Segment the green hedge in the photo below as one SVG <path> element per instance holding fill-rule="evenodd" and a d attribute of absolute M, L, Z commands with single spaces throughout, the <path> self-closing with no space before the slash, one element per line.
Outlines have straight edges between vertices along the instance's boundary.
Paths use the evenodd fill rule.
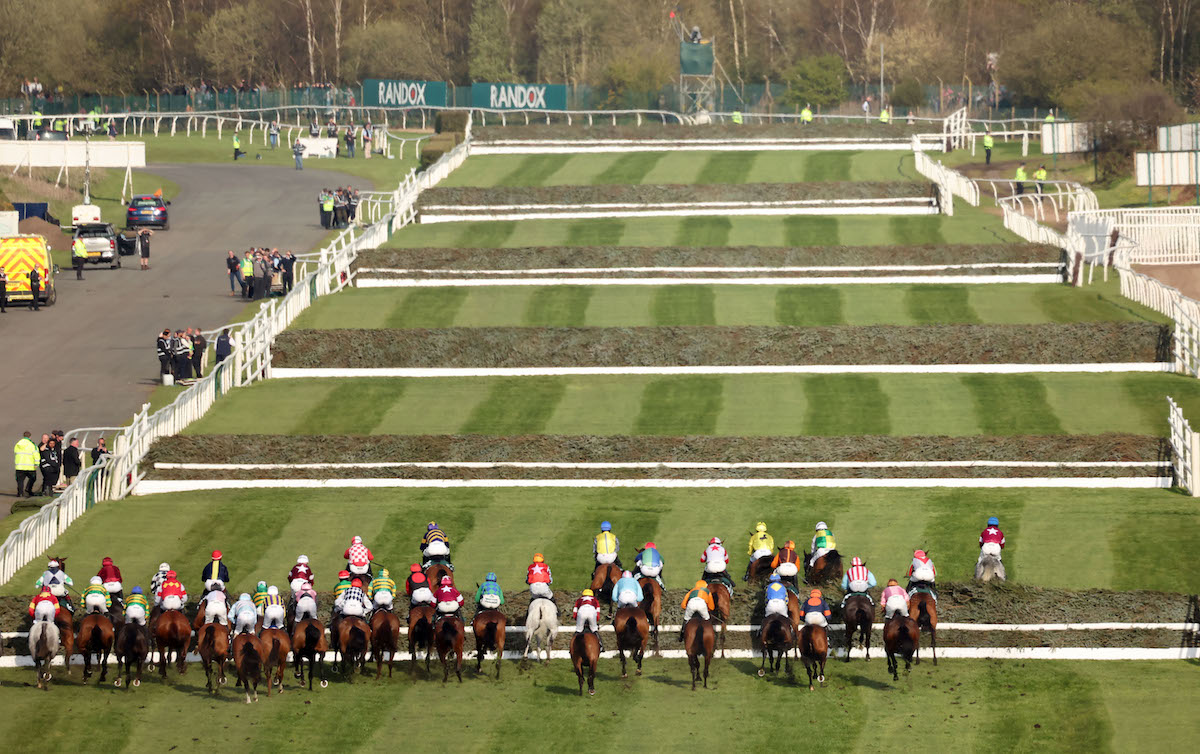
<path fill-rule="evenodd" d="M 435 121 L 435 129 L 437 133 L 454 132 L 461 134 L 465 133 L 468 121 L 468 113 L 463 111 L 439 111 L 436 116 Z"/>
<path fill-rule="evenodd" d="M 435 135 L 425 142 L 422 149 L 418 169 L 423 170 L 436 162 L 446 153 L 450 151 L 461 141 L 452 134 L 448 133 Z"/>

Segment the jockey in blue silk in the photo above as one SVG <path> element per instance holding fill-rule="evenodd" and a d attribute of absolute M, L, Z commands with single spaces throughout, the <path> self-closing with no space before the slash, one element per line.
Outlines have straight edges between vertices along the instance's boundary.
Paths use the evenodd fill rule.
<path fill-rule="evenodd" d="M 493 571 L 486 574 L 485 580 L 479 587 L 475 596 L 475 601 L 477 605 L 477 610 L 497 609 L 504 604 L 504 596 L 502 590 L 497 582 L 497 576 Z"/>
<path fill-rule="evenodd" d="M 787 616 L 788 612 L 787 608 L 789 593 L 778 574 L 772 574 L 769 578 L 765 596 L 765 608 L 764 615 L 777 614 Z"/>
<path fill-rule="evenodd" d="M 654 578 L 658 583 L 660 587 L 665 588 L 661 575 L 662 570 L 665 563 L 654 542 L 647 542 L 634 561 L 641 575 L 650 578 Z"/>
<path fill-rule="evenodd" d="M 610 522 L 604 520 L 601 524 L 601 532 L 594 537 L 593 546 L 593 553 L 597 565 L 615 563 L 620 568 L 619 550 L 620 546 L 619 539 L 612 532 L 612 527 Z"/>
<path fill-rule="evenodd" d="M 612 590 L 611 601 L 617 604 L 617 607 L 638 607 L 644 598 L 643 591 L 639 582 L 630 571 L 626 570 L 614 586 Z"/>

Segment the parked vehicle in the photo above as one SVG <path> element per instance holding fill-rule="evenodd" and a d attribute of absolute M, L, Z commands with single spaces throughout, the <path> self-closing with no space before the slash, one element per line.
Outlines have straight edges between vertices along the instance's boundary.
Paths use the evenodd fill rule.
<path fill-rule="evenodd" d="M 155 226 L 167 231 L 170 227 L 169 216 L 167 208 L 171 203 L 159 196 L 151 195 L 140 195 L 132 198 L 127 208 L 126 227 L 131 228 L 146 226 Z"/>
<path fill-rule="evenodd" d="M 101 211 L 98 206 L 90 204 L 76 205 L 72 208 L 72 220 L 71 227 L 74 228 L 82 225 L 99 224 L 103 222 L 101 215 Z"/>
<path fill-rule="evenodd" d="M 10 118 L 0 118 L 0 140 L 17 140 L 17 131 L 15 122 Z"/>
<path fill-rule="evenodd" d="M 48 306 L 56 301 L 56 288 L 53 276 L 58 272 L 57 266 L 53 264 L 49 247 L 44 237 L 37 235 L 17 235 L 0 238 L 0 267 L 5 268 L 7 279 L 7 300 L 9 304 L 28 303 L 32 300 L 28 276 L 31 269 L 38 267 L 41 277 L 39 300 Z"/>
<path fill-rule="evenodd" d="M 118 268 L 122 265 L 117 247 L 117 235 L 112 225 L 105 223 L 80 225 L 76 227 L 73 239 L 82 239 L 88 254 L 87 259 L 87 264 L 107 264 L 113 268 Z"/>

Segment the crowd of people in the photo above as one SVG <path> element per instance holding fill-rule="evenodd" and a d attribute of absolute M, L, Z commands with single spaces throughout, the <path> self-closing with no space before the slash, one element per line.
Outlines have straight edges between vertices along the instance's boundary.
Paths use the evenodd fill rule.
<path fill-rule="evenodd" d="M 360 202 L 360 196 L 358 190 L 351 187 L 338 187 L 334 189 L 323 188 L 318 196 L 318 203 L 321 226 L 326 229 L 338 229 L 345 228 L 356 221 L 357 209 Z"/>
<path fill-rule="evenodd" d="M 172 331 L 168 327 L 159 334 L 156 343 L 156 349 L 160 364 L 160 376 L 170 374 L 176 384 L 203 376 L 203 359 L 208 342 L 200 329 L 190 327 L 185 329 Z"/>
<path fill-rule="evenodd" d="M 271 296 L 277 275 L 284 295 L 291 291 L 294 284 L 296 257 L 292 251 L 280 252 L 279 248 L 269 249 L 264 247 L 248 249 L 240 259 L 231 249 L 227 251 L 226 263 L 229 280 L 231 297 L 237 295 L 240 288 L 241 298 L 253 300 L 260 300 Z"/>
<path fill-rule="evenodd" d="M 41 441 L 35 444 L 31 431 L 25 431 L 14 447 L 14 466 L 18 498 L 53 495 L 65 490 L 75 479 L 85 466 L 86 449 L 82 447 L 78 436 L 67 440 L 62 430 L 54 430 L 41 435 Z M 100 438 L 90 452 L 91 464 L 95 465 L 109 453 L 104 436 Z M 41 488 L 35 494 L 34 489 L 40 471 Z"/>

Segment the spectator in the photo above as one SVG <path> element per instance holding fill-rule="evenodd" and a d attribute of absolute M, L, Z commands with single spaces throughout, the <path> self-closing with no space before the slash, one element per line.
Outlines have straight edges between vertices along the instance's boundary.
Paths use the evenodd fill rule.
<path fill-rule="evenodd" d="M 64 485 L 68 486 L 73 482 L 80 472 L 82 465 L 82 460 L 80 452 L 79 441 L 78 437 L 73 437 L 70 442 L 63 455 L 63 481 Z"/>
<path fill-rule="evenodd" d="M 40 466 L 42 477 L 42 483 L 38 495 L 47 495 L 51 493 L 57 482 L 61 468 L 61 456 L 55 438 L 47 438 L 44 448 L 40 452 Z"/>
<path fill-rule="evenodd" d="M 295 170 L 303 170 L 303 163 L 302 159 L 305 148 L 304 144 L 297 138 L 292 147 L 292 150 L 295 162 Z"/>
<path fill-rule="evenodd" d="M 225 328 L 217 338 L 215 344 L 215 355 L 217 364 L 219 364 L 232 353 L 233 348 L 237 345 L 235 339 L 229 335 L 229 328 Z"/>
<path fill-rule="evenodd" d="M 177 330 L 172 340 L 172 348 L 174 364 L 175 381 L 180 382 L 190 378 L 191 348 L 190 342 L 182 330 Z"/>
<path fill-rule="evenodd" d="M 154 232 L 147 228 L 142 227 L 137 229 L 137 245 L 139 252 L 140 269 L 144 271 L 149 270 L 150 246 L 150 239 Z"/>
<path fill-rule="evenodd" d="M 163 374 L 173 374 L 172 363 L 173 357 L 173 353 L 171 341 L 171 334 L 169 329 L 164 329 L 157 338 L 156 343 L 157 354 L 160 362 L 160 381 Z"/>
<path fill-rule="evenodd" d="M 202 365 L 203 359 L 207 346 L 207 342 L 199 328 L 192 329 L 192 342 L 193 346 L 192 359 L 192 365 L 196 379 L 202 378 Z"/>
<path fill-rule="evenodd" d="M 245 287 L 245 283 L 241 273 L 241 264 L 239 260 L 232 250 L 228 250 L 226 262 L 231 291 L 229 296 L 233 297 L 236 293 L 238 286 Z"/>
<path fill-rule="evenodd" d="M 106 440 L 102 435 L 97 442 L 97 446 L 91 450 L 91 459 L 93 465 L 98 464 L 102 458 L 111 455 L 106 446 Z"/>
<path fill-rule="evenodd" d="M 355 157 L 356 135 L 356 131 L 355 126 L 352 124 L 347 126 L 344 136 L 347 152 L 347 157 L 351 159 Z"/>
<path fill-rule="evenodd" d="M 36 475 L 40 460 L 40 452 L 31 439 L 31 432 L 25 431 L 22 437 L 14 447 L 14 460 L 15 476 L 17 487 L 17 497 L 33 497 L 33 486 L 36 480 Z"/>
<path fill-rule="evenodd" d="M 364 159 L 371 159 L 373 147 L 373 126 L 369 118 L 362 127 L 362 132 Z"/>
<path fill-rule="evenodd" d="M 294 283 L 294 270 L 296 262 L 296 256 L 289 250 L 281 261 L 283 291 L 285 295 L 291 291 Z"/>
<path fill-rule="evenodd" d="M 4 268 L 0 266 L 0 313 L 6 312 L 7 300 L 7 276 Z"/>
<path fill-rule="evenodd" d="M 278 122 L 274 120 L 272 120 L 269 125 L 268 130 L 270 144 L 270 148 L 273 150 L 278 147 L 280 128 Z"/>
<path fill-rule="evenodd" d="M 271 273 L 267 262 L 263 254 L 260 251 L 255 257 L 254 262 L 255 278 L 256 282 L 253 300 L 260 300 L 269 296 L 271 285 Z"/>

